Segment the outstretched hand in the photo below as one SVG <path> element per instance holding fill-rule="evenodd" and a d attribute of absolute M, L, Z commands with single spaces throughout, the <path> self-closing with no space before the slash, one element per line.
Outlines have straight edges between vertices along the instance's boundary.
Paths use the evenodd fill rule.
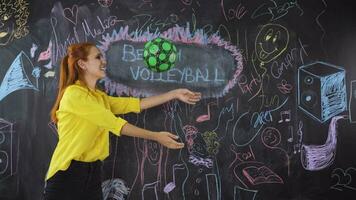
<path fill-rule="evenodd" d="M 171 149 L 180 149 L 184 147 L 184 143 L 177 142 L 176 140 L 180 138 L 178 136 L 168 132 L 162 131 L 160 132 L 155 133 L 155 140 L 164 146 Z"/>
<path fill-rule="evenodd" d="M 196 104 L 201 98 L 201 93 L 199 92 L 193 92 L 187 89 L 175 89 L 177 90 L 173 90 L 175 97 L 181 101 L 190 104 Z"/>

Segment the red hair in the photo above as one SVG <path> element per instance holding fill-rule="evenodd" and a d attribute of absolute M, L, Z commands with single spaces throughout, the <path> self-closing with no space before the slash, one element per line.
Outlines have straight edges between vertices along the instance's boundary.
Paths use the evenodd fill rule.
<path fill-rule="evenodd" d="M 83 71 L 78 65 L 78 60 L 82 60 L 86 61 L 88 57 L 91 48 L 96 46 L 92 43 L 85 42 L 87 43 L 82 43 L 74 44 L 70 45 L 67 50 L 67 55 L 62 59 L 60 67 L 60 76 L 58 88 L 58 92 L 56 100 L 51 110 L 50 114 L 52 122 L 57 123 L 58 120 L 56 116 L 56 111 L 58 110 L 60 102 L 63 96 L 65 89 L 69 86 L 74 84 L 78 79 L 84 83 L 83 76 Z"/>

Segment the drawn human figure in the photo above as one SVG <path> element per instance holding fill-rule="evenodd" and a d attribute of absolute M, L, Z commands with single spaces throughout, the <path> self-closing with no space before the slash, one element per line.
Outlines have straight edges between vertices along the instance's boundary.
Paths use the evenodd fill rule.
<path fill-rule="evenodd" d="M 180 160 L 185 168 L 186 173 L 181 172 L 180 180 L 175 183 L 177 185 L 182 189 L 180 198 L 184 199 L 205 198 L 221 199 L 221 183 L 220 172 L 216 157 L 219 152 L 220 142 L 223 141 L 227 134 L 228 125 L 233 119 L 233 108 L 232 104 L 222 108 L 218 115 L 214 115 L 210 121 L 200 122 L 196 122 L 193 118 L 192 122 L 188 122 L 190 117 L 184 115 L 183 113 L 191 113 L 184 110 L 179 104 L 175 104 L 172 109 L 173 117 L 172 116 L 173 124 L 173 132 L 176 132 L 184 142 L 186 148 L 180 150 Z M 200 130 L 197 128 L 200 123 L 210 123 L 212 126 L 206 130 Z"/>

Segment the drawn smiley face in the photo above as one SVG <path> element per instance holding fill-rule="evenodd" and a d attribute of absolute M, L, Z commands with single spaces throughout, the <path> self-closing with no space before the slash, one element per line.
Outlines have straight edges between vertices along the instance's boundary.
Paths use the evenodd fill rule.
<path fill-rule="evenodd" d="M 262 27 L 256 38 L 255 45 L 255 49 L 257 57 L 261 62 L 267 63 L 275 59 L 285 51 L 288 45 L 289 41 L 289 35 L 288 30 L 284 27 L 280 25 L 276 24 L 267 24 Z"/>
<path fill-rule="evenodd" d="M 0 47 L 9 44 L 12 40 L 21 38 L 25 36 L 29 33 L 27 22 L 29 15 L 28 2 L 24 0 L 7 0 L 9 1 L 0 3 Z"/>
<path fill-rule="evenodd" d="M 14 34 L 14 27 L 15 25 L 12 19 L 11 20 L 12 16 L 11 13 L 5 13 L 1 14 L 0 12 L 0 46 L 3 45 L 7 45 L 11 40 Z"/>

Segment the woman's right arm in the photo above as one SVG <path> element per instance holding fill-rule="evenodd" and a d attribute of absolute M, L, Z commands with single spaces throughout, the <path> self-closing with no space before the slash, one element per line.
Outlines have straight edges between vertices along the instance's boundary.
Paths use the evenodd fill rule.
<path fill-rule="evenodd" d="M 123 135 L 135 137 L 152 140 L 156 141 L 170 149 L 180 149 L 184 147 L 184 143 L 182 143 L 175 141 L 180 138 L 178 136 L 168 132 L 163 131 L 159 132 L 155 132 L 140 128 L 131 124 L 127 123 L 124 124 L 121 130 L 121 135 Z"/>

